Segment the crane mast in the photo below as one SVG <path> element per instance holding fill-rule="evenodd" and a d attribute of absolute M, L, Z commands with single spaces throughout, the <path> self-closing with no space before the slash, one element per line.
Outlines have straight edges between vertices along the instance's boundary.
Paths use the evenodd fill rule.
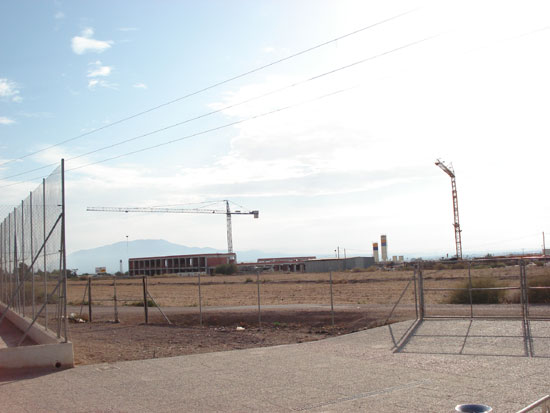
<path fill-rule="evenodd" d="M 225 204 L 225 209 L 214 209 L 196 208 L 192 209 L 170 208 L 146 207 L 87 207 L 86 211 L 103 212 L 121 212 L 128 213 L 132 212 L 153 213 L 184 213 L 207 214 L 225 214 L 227 223 L 227 241 L 228 253 L 233 253 L 232 228 L 231 215 L 253 215 L 256 220 L 259 216 L 259 210 L 247 211 L 243 211 L 239 210 L 235 211 L 231 211 L 228 199 L 224 200 Z"/>
<path fill-rule="evenodd" d="M 455 232 L 456 256 L 458 260 L 462 259 L 462 255 L 461 232 L 459 219 L 458 198 L 457 196 L 456 179 L 454 171 L 451 164 L 448 168 L 443 161 L 438 159 L 434 164 L 439 167 L 451 178 L 452 194 L 453 202 L 454 222 L 453 224 Z"/>
<path fill-rule="evenodd" d="M 226 199 L 226 210 L 227 230 L 227 239 L 228 253 L 233 253 L 232 232 L 231 212 L 230 209 L 229 203 Z"/>

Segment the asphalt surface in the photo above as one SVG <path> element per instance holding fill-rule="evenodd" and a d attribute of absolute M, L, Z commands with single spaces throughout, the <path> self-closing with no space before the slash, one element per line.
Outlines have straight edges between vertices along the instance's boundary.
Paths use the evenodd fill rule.
<path fill-rule="evenodd" d="M 494 412 L 513 412 L 550 393 L 550 322 L 531 322 L 531 340 L 524 340 L 521 321 L 427 320 L 419 324 L 409 321 L 315 342 L 272 347 L 107 364 L 90 365 L 63 371 L 0 371 L 0 412 L 169 412 L 232 411 L 292 412 L 297 411 L 326 412 L 452 412 L 458 403 L 483 403 L 493 407 Z M 535 357 L 527 357 L 531 351 Z"/>

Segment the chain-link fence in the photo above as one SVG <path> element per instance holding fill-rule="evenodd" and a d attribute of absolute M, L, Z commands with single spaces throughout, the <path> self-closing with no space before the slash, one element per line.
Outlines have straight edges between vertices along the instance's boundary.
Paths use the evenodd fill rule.
<path fill-rule="evenodd" d="M 0 323 L 3 322 L 9 309 L 32 319 L 31 325 L 37 322 L 41 323 L 46 330 L 50 329 L 67 341 L 66 309 L 66 282 L 64 202 L 64 174 L 62 161 L 60 166 L 53 171 L 34 191 L 8 214 L 0 224 L 0 298 L 6 308 L 0 315 Z M 28 331 L 25 331 L 20 341 L 23 342 Z"/>
<path fill-rule="evenodd" d="M 148 321 L 157 324 L 170 323 L 187 326 L 219 326 L 228 327 L 237 322 L 252 328 L 284 325 L 295 328 L 321 329 L 335 327 L 344 331 L 353 331 L 363 328 L 417 317 L 415 273 L 413 266 L 404 267 L 398 271 L 385 271 L 376 269 L 322 273 L 262 273 L 231 275 L 209 275 L 198 273 L 187 276 L 172 275 L 135 277 L 94 277 L 68 280 L 68 302 L 75 314 L 89 321 L 119 320 L 126 323 Z"/>

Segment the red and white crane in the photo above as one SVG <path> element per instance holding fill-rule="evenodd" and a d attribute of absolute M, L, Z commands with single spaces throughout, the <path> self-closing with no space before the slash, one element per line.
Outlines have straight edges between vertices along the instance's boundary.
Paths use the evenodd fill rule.
<path fill-rule="evenodd" d="M 454 221 L 453 225 L 455 230 L 456 256 L 458 260 L 462 259 L 462 255 L 461 232 L 459 218 L 458 199 L 457 195 L 456 180 L 455 174 L 452 165 L 446 166 L 442 160 L 439 159 L 434 163 L 443 170 L 451 179 L 452 191 L 453 205 L 454 217 Z"/>

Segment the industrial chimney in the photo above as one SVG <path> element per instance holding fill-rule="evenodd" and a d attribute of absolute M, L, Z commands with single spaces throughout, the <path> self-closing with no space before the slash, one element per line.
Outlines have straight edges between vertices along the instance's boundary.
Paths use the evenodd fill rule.
<path fill-rule="evenodd" d="M 386 235 L 381 235 L 381 254 L 382 262 L 387 262 L 387 242 Z"/>
<path fill-rule="evenodd" d="M 374 242 L 376 243 L 373 243 L 373 252 L 374 262 L 377 263 L 379 262 L 379 258 L 378 243 Z"/>

